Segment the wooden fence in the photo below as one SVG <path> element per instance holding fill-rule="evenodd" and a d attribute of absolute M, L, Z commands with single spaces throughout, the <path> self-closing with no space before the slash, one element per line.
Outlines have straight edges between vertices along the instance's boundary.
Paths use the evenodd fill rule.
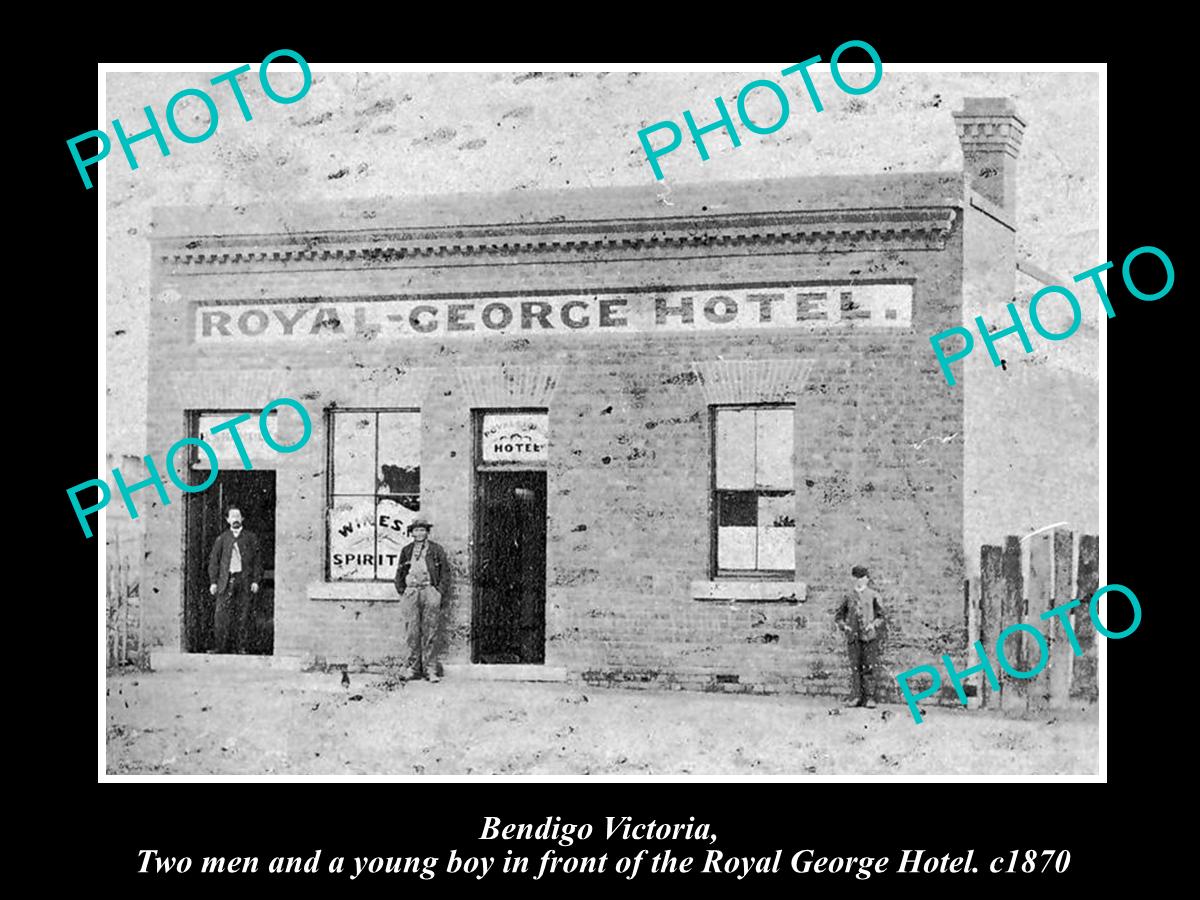
<path fill-rule="evenodd" d="M 1091 597 L 1098 588 L 1099 541 L 1096 535 L 1075 535 L 1065 528 L 1055 527 L 1034 533 L 1024 540 L 1008 535 L 1003 546 L 987 545 L 981 547 L 980 576 L 969 580 L 966 593 L 968 647 L 980 640 L 997 674 L 1001 689 L 996 692 L 983 674 L 973 675 L 978 705 L 991 708 L 1037 711 L 1065 707 L 1079 701 L 1095 701 L 1098 695 L 1096 634 L 1087 608 Z M 1046 666 L 1032 679 L 1018 680 L 1002 670 L 995 649 L 1001 631 L 1019 622 L 1035 626 L 1042 632 L 1049 650 Z M 1011 668 L 1024 673 L 1036 667 L 1039 650 L 1034 636 L 1020 631 L 1009 635 L 1003 648 Z M 1057 616 L 1043 621 L 1039 615 L 1075 598 L 1081 601 L 1069 615 L 1084 655 L 1076 656 Z M 974 650 L 969 650 L 962 668 L 979 663 Z"/>
<path fill-rule="evenodd" d="M 107 518 L 107 553 L 106 558 L 107 580 L 107 664 L 109 668 L 125 665 L 146 666 L 147 660 L 144 647 L 140 590 L 140 576 L 142 533 L 136 522 L 121 522 L 121 516 L 115 515 Z"/>

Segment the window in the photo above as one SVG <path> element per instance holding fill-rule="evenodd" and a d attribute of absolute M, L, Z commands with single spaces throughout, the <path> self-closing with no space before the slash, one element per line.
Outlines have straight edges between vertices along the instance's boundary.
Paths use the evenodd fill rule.
<path fill-rule="evenodd" d="M 407 527 L 420 507 L 420 412 L 413 410 L 332 410 L 329 417 L 330 441 L 328 512 L 328 575 L 331 580 L 391 580 L 394 576 L 400 551 L 407 539 Z"/>
<path fill-rule="evenodd" d="M 220 469 L 243 469 L 245 465 L 242 454 L 238 449 L 239 441 L 245 454 L 255 468 L 275 468 L 278 463 L 279 454 L 265 443 L 260 430 L 260 410 L 240 410 L 222 412 L 202 411 L 197 414 L 195 436 L 204 441 L 213 449 Z M 291 444 L 293 439 L 280 434 L 277 408 L 267 415 L 267 428 L 273 439 L 280 443 Z M 209 456 L 197 446 L 191 444 L 192 468 L 206 470 L 210 468 Z M 212 429 L 243 414 L 250 417 L 213 435 Z"/>
<path fill-rule="evenodd" d="M 713 486 L 714 536 L 713 558 L 717 575 L 793 575 L 795 568 L 795 499 L 793 477 L 793 408 L 789 406 L 725 406 L 713 408 L 714 446 Z"/>

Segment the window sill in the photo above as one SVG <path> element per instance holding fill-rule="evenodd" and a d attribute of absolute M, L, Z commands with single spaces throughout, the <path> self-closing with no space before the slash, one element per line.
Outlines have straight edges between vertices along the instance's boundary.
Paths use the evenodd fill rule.
<path fill-rule="evenodd" d="M 370 602 L 387 601 L 396 601 L 400 599 L 392 582 L 319 582 L 307 584 L 307 596 L 309 600 L 340 601 L 366 601 Z"/>
<path fill-rule="evenodd" d="M 694 600 L 736 602 L 781 602 L 794 603 L 807 601 L 807 587 L 805 583 L 796 581 L 752 581 L 722 580 L 720 581 L 695 581 L 691 583 L 691 595 Z"/>

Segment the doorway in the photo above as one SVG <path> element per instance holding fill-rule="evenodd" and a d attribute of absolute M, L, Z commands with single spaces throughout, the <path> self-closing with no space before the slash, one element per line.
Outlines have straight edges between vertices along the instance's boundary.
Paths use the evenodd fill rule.
<path fill-rule="evenodd" d="M 186 495 L 186 558 L 183 650 L 196 653 L 215 652 L 214 620 L 215 602 L 209 591 L 208 560 L 214 542 L 227 527 L 225 518 L 229 508 L 236 507 L 241 511 L 246 529 L 257 536 L 262 557 L 263 575 L 257 594 L 252 594 L 246 642 L 239 652 L 266 656 L 273 653 L 274 625 L 276 471 L 256 469 L 250 471 L 220 470 L 214 483 L 204 491 Z M 208 469 L 192 469 L 191 484 L 202 484 L 210 474 Z"/>
<path fill-rule="evenodd" d="M 476 486 L 473 634 L 473 662 L 487 664 L 542 664 L 545 658 L 546 538 L 546 472 L 542 470 L 478 470 Z"/>

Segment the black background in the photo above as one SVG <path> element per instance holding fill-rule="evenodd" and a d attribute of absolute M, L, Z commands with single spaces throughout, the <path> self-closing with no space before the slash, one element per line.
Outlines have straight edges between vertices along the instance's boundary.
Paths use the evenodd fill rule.
<path fill-rule="evenodd" d="M 1182 791 L 1190 785 L 1190 719 L 1191 560 L 1183 555 L 1192 471 L 1181 463 L 1194 429 L 1193 378 L 1186 375 L 1188 329 L 1183 326 L 1190 265 L 1180 213 L 1194 202 L 1193 82 L 1183 65 L 1182 27 L 1162 18 L 1141 25 L 1127 10 L 1119 23 L 982 6 L 949 10 L 905 8 L 905 26 L 887 26 L 863 7 L 846 8 L 831 25 L 817 28 L 804 8 L 727 10 L 728 24 L 700 10 L 589 8 L 586 26 L 570 22 L 574 12 L 503 11 L 496 26 L 473 22 L 470 33 L 505 35 L 545 22 L 558 38 L 483 45 L 458 30 L 467 23 L 423 22 L 397 6 L 378 29 L 367 12 L 352 40 L 336 42 L 311 26 L 295 31 L 288 20 L 313 20 L 294 10 L 251 35 L 232 8 L 219 25 L 172 29 L 170 42 L 79 36 L 32 86 L 45 92 L 36 123 L 20 133 L 22 159 L 12 178 L 32 195 L 9 223 L 29 223 L 27 237 L 69 265 L 40 257 L 23 301 L 10 297 L 34 335 L 51 335 L 51 366 L 15 347 L 16 359 L 30 359 L 19 381 L 39 379 L 55 415 L 38 453 L 37 509 L 46 510 L 56 558 L 51 592 L 33 599 L 48 652 L 37 656 L 44 720 L 15 729 L 46 781 L 37 813 L 48 875 L 63 865 L 105 890 L 169 890 L 186 882 L 212 890 L 330 888 L 334 876 L 197 876 L 201 856 L 290 856 L 404 856 L 503 855 L 505 848 L 535 858 L 552 843 L 478 842 L 484 816 L 537 824 L 548 815 L 596 827 L 600 835 L 571 849 L 580 854 L 658 852 L 662 842 L 604 842 L 604 816 L 632 815 L 635 821 L 708 822 L 728 855 L 762 855 L 784 848 L 783 872 L 741 881 L 717 876 L 565 876 L 539 881 L 379 875 L 341 884 L 339 893 L 548 889 L 557 893 L 611 887 L 635 894 L 701 887 L 769 894 L 871 888 L 999 892 L 1069 890 L 1092 883 L 1116 890 L 1155 883 L 1180 861 L 1167 844 L 1188 826 Z M 1136 634 L 1108 644 L 1108 783 L 717 784 L 349 783 L 96 784 L 96 541 L 83 540 L 64 488 L 95 476 L 97 315 L 95 259 L 98 192 L 83 190 L 64 141 L 96 124 L 96 62 L 224 61 L 254 65 L 279 46 L 297 49 L 312 63 L 371 60 L 638 59 L 758 58 L 798 61 L 854 38 L 871 42 L 885 62 L 1108 61 L 1109 67 L 1108 290 L 1117 314 L 1108 324 L 1108 579 L 1133 589 L 1145 614 Z M 980 875 L 853 877 L 789 874 L 787 858 L 806 846 L 823 855 L 894 855 L 908 847 L 960 854 L 974 847 Z M 1176 268 L 1174 291 L 1153 304 L 1128 296 L 1118 272 L 1127 252 L 1148 243 L 1165 250 Z M 1066 875 L 987 875 L 987 861 L 1014 849 L 1069 849 L 1073 859 Z M 137 850 L 153 848 L 165 856 L 192 856 L 197 862 L 190 876 L 139 876 Z M 583 28 L 598 42 L 589 48 L 566 36 Z M 23 246 L 23 266 L 38 247 Z M 58 305 L 70 312 L 43 318 Z"/>

